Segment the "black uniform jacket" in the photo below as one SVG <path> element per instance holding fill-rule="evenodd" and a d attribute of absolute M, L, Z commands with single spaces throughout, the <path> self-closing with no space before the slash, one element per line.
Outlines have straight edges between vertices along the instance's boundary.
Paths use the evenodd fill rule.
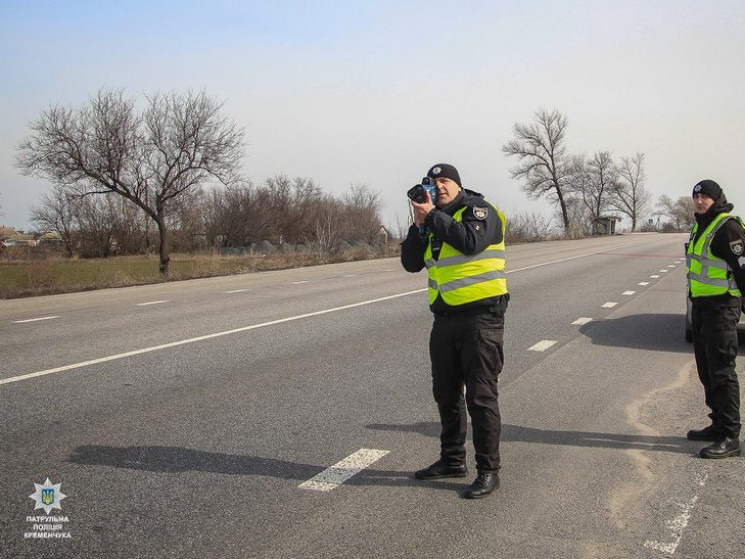
<path fill-rule="evenodd" d="M 434 235 L 432 250 L 434 260 L 438 259 L 442 243 L 446 243 L 467 256 L 484 251 L 490 245 L 499 243 L 503 240 L 502 221 L 493 206 L 487 202 L 481 194 L 464 188 L 451 203 L 441 208 L 436 208 L 427 215 L 425 222 L 426 232 L 422 234 L 416 225 L 411 225 L 406 239 L 402 242 L 401 261 L 404 269 L 413 273 L 421 271 L 425 267 L 424 258 L 430 230 Z M 453 314 L 505 309 L 509 299 L 507 295 L 482 300 L 454 307 L 447 305 L 439 295 L 430 308 L 435 314 Z M 467 209 L 463 212 L 460 223 L 452 217 L 464 205 Z"/>
<path fill-rule="evenodd" d="M 715 256 L 726 261 L 732 270 L 734 278 L 741 293 L 745 293 L 745 231 L 736 219 L 729 219 L 720 228 L 714 236 L 711 243 L 711 253 Z M 716 216 L 725 212 L 730 213 L 734 207 L 723 195 L 706 213 L 694 215 L 699 226 L 695 238 L 691 238 L 690 242 L 696 242 L 705 230 Z M 726 294 L 709 297 L 699 297 L 692 299 L 697 305 L 712 306 L 729 306 L 736 307 L 742 305 L 742 299 Z"/>

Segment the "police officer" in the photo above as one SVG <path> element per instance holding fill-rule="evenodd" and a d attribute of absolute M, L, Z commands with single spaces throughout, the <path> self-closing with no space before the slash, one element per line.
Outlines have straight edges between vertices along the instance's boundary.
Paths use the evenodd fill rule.
<path fill-rule="evenodd" d="M 504 317 L 509 298 L 505 273 L 505 219 L 503 214 L 480 194 L 463 188 L 458 171 L 452 165 L 441 163 L 433 166 L 427 173 L 437 187 L 436 201 L 428 195 L 423 203 L 412 202 L 414 221 L 402 246 L 401 259 L 403 267 L 414 274 L 427 266 L 429 279 L 429 303 L 434 319 L 429 345 L 432 369 L 433 393 L 441 420 L 441 458 L 430 466 L 415 473 L 417 479 L 463 478 L 467 475 L 465 442 L 467 426 L 466 406 L 471 417 L 477 476 L 463 496 L 472 499 L 486 497 L 499 486 L 498 472 L 500 465 L 499 445 L 501 422 L 498 400 L 497 379 L 503 365 L 503 339 Z"/>
<path fill-rule="evenodd" d="M 688 282 L 688 294 L 692 304 L 692 330 L 695 356 L 699 378 L 704 387 L 705 403 L 710 409 L 711 425 L 699 430 L 690 430 L 686 437 L 691 440 L 710 441 L 714 443 L 702 449 L 699 454 L 703 458 L 724 458 L 740 455 L 740 390 L 735 367 L 738 348 L 737 327 L 741 312 L 743 291 L 745 287 L 745 229 L 741 220 L 729 214 L 733 207 L 727 200 L 720 186 L 712 180 L 703 180 L 695 185 L 692 194 L 696 213 L 687 252 Z"/>

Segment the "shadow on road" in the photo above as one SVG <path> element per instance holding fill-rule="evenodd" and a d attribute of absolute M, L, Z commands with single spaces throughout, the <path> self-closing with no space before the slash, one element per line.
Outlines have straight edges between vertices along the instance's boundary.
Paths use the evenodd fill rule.
<path fill-rule="evenodd" d="M 578 431 L 568 431 L 541 429 L 508 424 L 504 424 L 502 428 L 501 442 L 521 442 L 558 445 L 616 449 L 631 449 L 691 454 L 697 452 L 701 445 L 693 447 L 691 443 L 682 437 L 635 435 Z M 437 422 L 420 422 L 413 424 L 371 424 L 366 427 L 375 430 L 413 432 L 439 439 L 440 427 Z"/>
<path fill-rule="evenodd" d="M 680 353 L 693 353 L 692 346 L 685 342 L 685 314 L 637 314 L 614 319 L 605 319 L 591 322 L 580 327 L 580 332 L 591 339 L 593 344 L 607 346 Z"/>
<path fill-rule="evenodd" d="M 67 462 L 88 466 L 103 466 L 162 473 L 175 473 L 192 471 L 251 476 L 264 476 L 292 480 L 301 483 L 324 471 L 327 467 L 269 458 L 211 452 L 179 447 L 155 446 L 121 447 L 90 445 L 75 448 Z M 413 472 L 404 471 L 365 469 L 346 482 L 347 485 L 372 485 L 413 486 L 422 484 L 413 479 Z M 451 490 L 462 488 L 462 483 L 443 481 L 426 483 L 429 489 Z"/>

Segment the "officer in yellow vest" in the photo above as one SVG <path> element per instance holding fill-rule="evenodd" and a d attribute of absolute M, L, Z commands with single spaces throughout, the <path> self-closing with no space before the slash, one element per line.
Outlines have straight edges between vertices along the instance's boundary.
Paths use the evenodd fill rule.
<path fill-rule="evenodd" d="M 703 429 L 688 431 L 687 438 L 692 440 L 710 441 L 714 443 L 702 449 L 699 454 L 703 458 L 724 458 L 740 455 L 740 390 L 735 367 L 738 348 L 737 327 L 741 312 L 743 291 L 745 287 L 745 229 L 741 220 L 729 214 L 733 207 L 727 200 L 720 186 L 712 180 L 705 180 L 695 184 L 692 194 L 696 213 L 687 252 L 688 282 L 688 294 L 692 304 L 692 330 L 695 356 L 699 378 L 704 387 L 705 403 L 710 409 L 711 424 Z"/>
<path fill-rule="evenodd" d="M 480 194 L 463 188 L 456 167 L 445 163 L 434 165 L 427 174 L 437 187 L 436 201 L 428 195 L 423 203 L 412 202 L 414 221 L 402 245 L 401 260 L 406 271 L 415 273 L 427 267 L 429 303 L 434 319 L 429 345 L 432 368 L 433 392 L 441 420 L 441 458 L 430 466 L 414 473 L 417 479 L 463 478 L 467 475 L 465 446 L 467 426 L 466 408 L 471 417 L 477 477 L 464 493 L 465 498 L 482 498 L 493 492 L 499 485 L 501 419 L 498 402 L 497 378 L 503 367 L 503 339 L 504 317 L 508 301 L 505 260 L 505 219 L 503 214 Z"/>

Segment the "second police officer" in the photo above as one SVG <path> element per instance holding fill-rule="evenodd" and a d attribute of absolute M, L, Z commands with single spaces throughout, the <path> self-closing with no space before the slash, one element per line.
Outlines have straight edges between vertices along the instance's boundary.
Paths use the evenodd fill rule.
<path fill-rule="evenodd" d="M 725 458 L 740 455 L 740 389 L 735 367 L 738 348 L 737 325 L 741 314 L 742 296 L 745 286 L 745 231 L 742 221 L 729 213 L 734 207 L 727 200 L 719 184 L 711 180 L 702 180 L 694 186 L 692 194 L 696 214 L 687 251 L 688 283 L 688 294 L 691 301 L 691 317 L 695 359 L 699 378 L 704 388 L 705 403 L 710 410 L 711 424 L 701 429 L 689 430 L 687 439 L 712 442 L 701 450 L 699 455 L 704 458 Z"/>

